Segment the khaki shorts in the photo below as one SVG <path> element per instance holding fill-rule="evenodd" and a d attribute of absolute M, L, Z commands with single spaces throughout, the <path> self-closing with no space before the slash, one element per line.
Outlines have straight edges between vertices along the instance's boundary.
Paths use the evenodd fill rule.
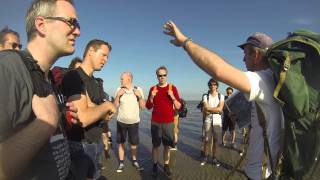
<path fill-rule="evenodd" d="M 204 137 L 206 142 L 207 140 L 207 142 L 213 138 L 216 142 L 220 143 L 221 141 L 221 126 L 216 125 L 212 125 L 212 123 L 204 123 Z"/>

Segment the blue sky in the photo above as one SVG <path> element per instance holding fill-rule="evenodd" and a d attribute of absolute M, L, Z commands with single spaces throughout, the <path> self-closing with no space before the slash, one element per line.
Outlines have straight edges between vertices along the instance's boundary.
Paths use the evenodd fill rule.
<path fill-rule="evenodd" d="M 207 90 L 207 82 L 210 77 L 198 68 L 181 48 L 175 47 L 169 43 L 170 38 L 162 33 L 162 26 L 169 19 L 173 20 L 184 33 L 198 43 L 216 52 L 231 64 L 245 71 L 242 59 L 242 51 L 237 46 L 245 40 L 252 32 L 264 32 L 268 34 L 276 41 L 285 37 L 288 32 L 298 29 L 305 28 L 320 32 L 320 0 L 267 0 L 263 1 L 255 0 L 227 0 L 223 1 L 205 0 L 117 0 L 74 0 L 81 26 L 81 34 L 76 43 L 76 54 L 59 59 L 55 65 L 62 66 L 67 66 L 72 58 L 76 56 L 82 57 L 83 51 L 88 41 L 95 38 L 103 39 L 111 43 L 113 47 L 109 60 L 102 71 L 94 75 L 103 79 L 106 92 L 113 95 L 120 82 L 120 74 L 125 71 L 133 72 L 135 84 L 143 88 L 146 97 L 150 86 L 157 83 L 155 71 L 158 66 L 165 65 L 169 70 L 168 81 L 177 86 L 184 99 L 193 100 L 201 99 L 201 94 Z M 31 0 L 1 0 L 0 13 L 0 29 L 6 25 L 20 33 L 22 42 L 25 48 L 26 40 L 24 17 Z M 222 84 L 218 89 L 224 93 L 226 86 Z"/>

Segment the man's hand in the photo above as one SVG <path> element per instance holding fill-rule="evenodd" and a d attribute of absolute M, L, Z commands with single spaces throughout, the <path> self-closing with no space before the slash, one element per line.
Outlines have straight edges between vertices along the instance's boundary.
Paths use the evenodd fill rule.
<path fill-rule="evenodd" d="M 142 97 L 142 96 L 139 90 L 135 89 L 133 89 L 133 91 L 136 97 L 138 97 L 140 100 Z"/>
<path fill-rule="evenodd" d="M 153 88 L 152 92 L 151 93 L 151 98 L 153 99 L 156 95 L 158 91 L 156 88 Z"/>
<path fill-rule="evenodd" d="M 121 97 L 125 92 L 125 88 L 123 87 L 121 87 L 117 94 L 118 97 Z"/>
<path fill-rule="evenodd" d="M 174 45 L 179 47 L 183 45 L 183 42 L 188 38 L 183 34 L 181 32 L 175 24 L 175 23 L 170 20 L 164 25 L 163 29 L 164 27 L 164 33 L 168 35 L 173 37 L 174 39 L 170 41 Z"/>
<path fill-rule="evenodd" d="M 114 105 L 110 102 L 105 102 L 108 110 L 104 118 L 103 119 L 107 121 L 110 121 L 114 115 L 116 111 L 116 109 Z"/>
<path fill-rule="evenodd" d="M 78 114 L 77 115 L 78 110 L 72 102 L 67 102 L 66 105 L 66 119 L 73 124 L 77 124 L 79 123 Z"/>
<path fill-rule="evenodd" d="M 59 120 L 60 116 L 60 114 L 57 103 L 56 98 L 54 95 L 51 94 L 46 97 L 40 97 L 36 95 L 33 96 L 32 101 L 32 109 L 36 117 L 36 119 L 40 120 L 51 126 L 55 129 Z"/>

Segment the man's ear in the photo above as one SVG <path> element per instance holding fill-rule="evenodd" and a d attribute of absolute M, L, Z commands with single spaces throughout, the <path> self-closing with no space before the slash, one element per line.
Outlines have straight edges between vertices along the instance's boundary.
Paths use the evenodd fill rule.
<path fill-rule="evenodd" d="M 44 36 L 46 33 L 46 28 L 45 19 L 43 17 L 39 17 L 39 16 L 35 18 L 35 27 L 37 31 L 40 35 L 40 36 Z"/>

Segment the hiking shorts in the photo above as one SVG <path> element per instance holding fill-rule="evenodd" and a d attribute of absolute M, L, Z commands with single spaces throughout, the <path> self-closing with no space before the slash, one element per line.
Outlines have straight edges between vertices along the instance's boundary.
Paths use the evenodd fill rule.
<path fill-rule="evenodd" d="M 212 123 L 205 123 L 204 126 L 204 140 L 207 142 L 213 138 L 216 141 L 220 141 L 221 139 L 221 134 L 219 133 L 221 126 L 216 125 L 212 125 Z"/>
<path fill-rule="evenodd" d="M 227 115 L 224 115 L 222 123 L 222 130 L 225 131 L 234 131 L 235 127 L 235 122 L 230 119 Z"/>
<path fill-rule="evenodd" d="M 173 147 L 174 145 L 173 141 L 174 139 L 174 135 L 173 137 L 174 131 L 174 124 L 173 122 L 169 123 L 160 123 L 152 122 L 151 125 L 151 131 L 152 139 L 152 143 L 154 147 L 158 147 L 161 145 L 161 141 L 164 146 L 169 146 Z"/>
<path fill-rule="evenodd" d="M 126 138 L 128 134 L 129 143 L 132 145 L 138 145 L 139 143 L 139 123 L 129 124 L 127 124 L 117 121 L 117 142 L 118 144 L 122 144 L 126 142 Z"/>

